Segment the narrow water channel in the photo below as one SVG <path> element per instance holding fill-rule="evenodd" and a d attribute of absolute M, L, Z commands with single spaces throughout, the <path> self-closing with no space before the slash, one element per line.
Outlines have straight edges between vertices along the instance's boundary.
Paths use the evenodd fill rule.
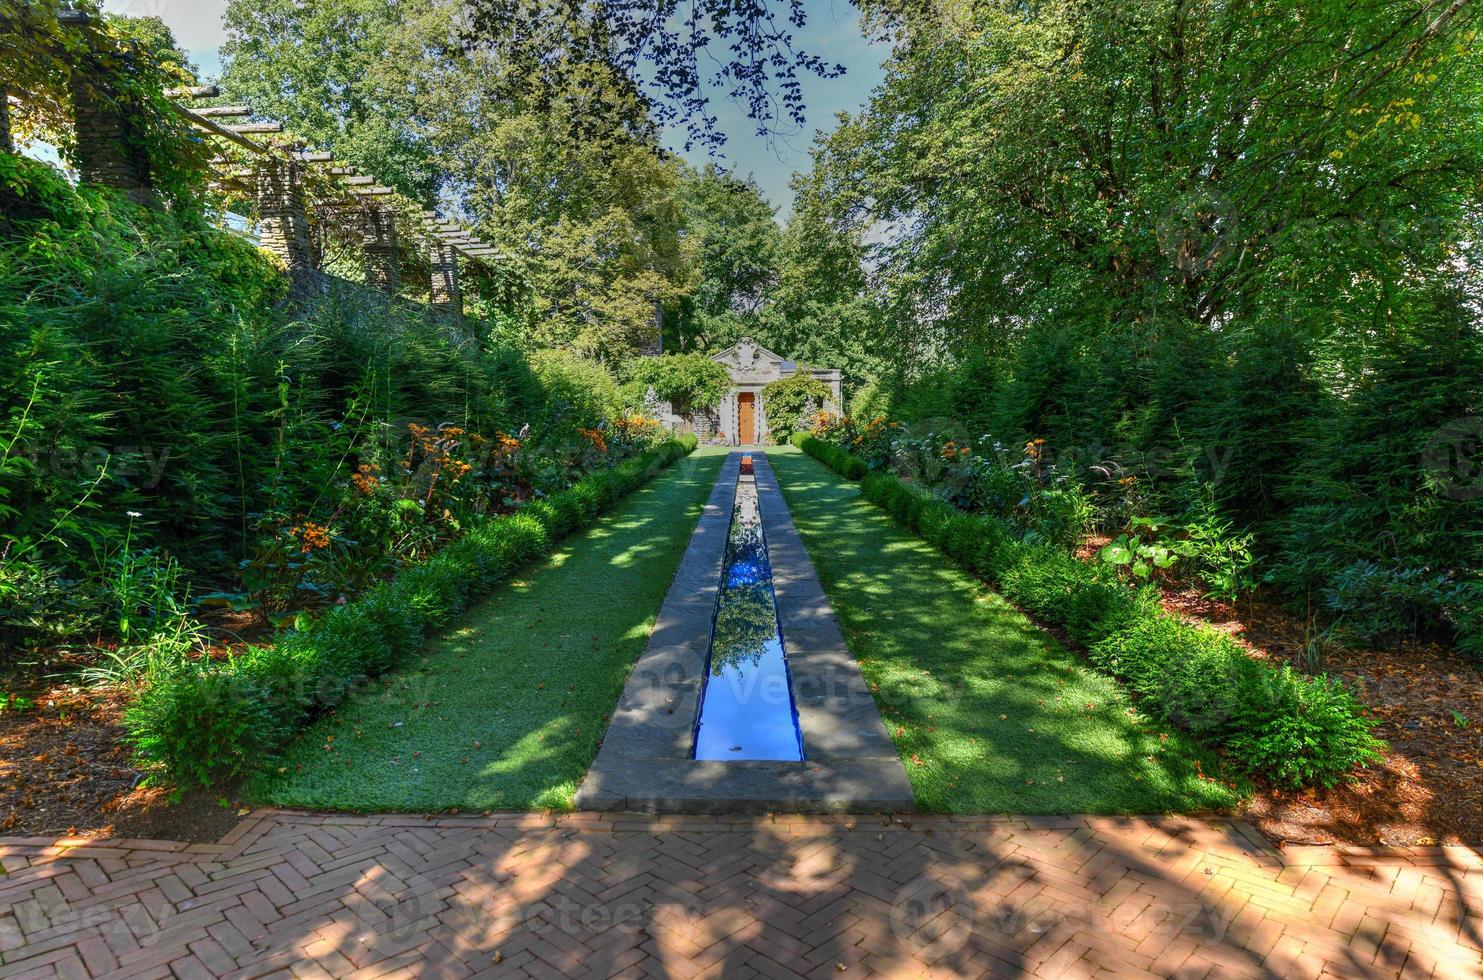
<path fill-rule="evenodd" d="M 739 479 L 695 735 L 693 757 L 698 760 L 759 760 L 802 761 L 805 752 L 792 694 L 754 477 L 744 473 Z"/>

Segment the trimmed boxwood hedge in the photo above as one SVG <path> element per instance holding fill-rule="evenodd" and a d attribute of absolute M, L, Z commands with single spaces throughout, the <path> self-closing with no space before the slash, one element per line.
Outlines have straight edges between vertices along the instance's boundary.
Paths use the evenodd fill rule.
<path fill-rule="evenodd" d="M 806 433 L 799 432 L 793 435 L 789 440 L 793 445 L 818 458 L 831 468 L 852 480 L 859 480 L 869 472 L 865 463 L 834 444 L 826 442 Z"/>
<path fill-rule="evenodd" d="M 1206 625 L 1187 622 L 1164 612 L 1152 587 L 1133 588 L 1120 582 L 1111 568 L 1082 561 L 1053 545 L 1026 543 L 994 518 L 967 513 L 887 474 L 868 474 L 864 463 L 836 446 L 804 434 L 793 443 L 848 479 L 862 479 L 862 495 L 972 573 L 995 584 L 1008 597 L 1039 620 L 1062 627 L 1073 641 L 1085 647 L 1095 667 L 1124 681 L 1153 710 L 1220 749 L 1238 769 L 1285 786 L 1333 785 L 1355 768 L 1377 760 L 1384 745 L 1371 734 L 1376 723 L 1339 679 L 1310 677 L 1254 659 L 1230 637 Z"/>
<path fill-rule="evenodd" d="M 697 447 L 694 435 L 683 435 L 510 515 L 486 521 L 421 565 L 407 569 L 301 631 L 286 631 L 270 646 L 254 648 L 227 661 L 191 661 L 152 675 L 126 714 L 127 736 L 142 761 L 160 764 L 175 783 L 208 786 L 246 774 L 268 762 L 287 741 L 318 714 L 342 702 L 353 689 L 419 651 L 428 635 L 451 622 L 469 603 L 530 562 L 550 552 L 557 541 Z"/>

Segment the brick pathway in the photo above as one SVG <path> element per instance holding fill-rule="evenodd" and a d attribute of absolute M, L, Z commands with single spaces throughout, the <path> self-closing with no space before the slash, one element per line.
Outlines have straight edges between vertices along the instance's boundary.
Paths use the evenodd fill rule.
<path fill-rule="evenodd" d="M 1103 976 L 1483 976 L 1483 856 L 1464 848 L 1383 849 L 1303 848 L 1278 853 L 1241 823 L 1189 820 L 930 818 L 656 818 L 596 814 L 454 818 L 318 816 L 266 810 L 249 816 L 218 845 L 0 839 L 0 976 L 257 976 L 506 975 L 821 976 L 902 975 L 1080 977 Z"/>

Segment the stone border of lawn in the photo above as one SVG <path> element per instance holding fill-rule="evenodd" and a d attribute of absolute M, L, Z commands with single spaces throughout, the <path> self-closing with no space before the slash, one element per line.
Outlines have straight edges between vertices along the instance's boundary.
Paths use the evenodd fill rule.
<path fill-rule="evenodd" d="M 846 647 L 835 617 L 786 507 L 764 454 L 752 455 L 792 687 L 804 739 L 806 762 L 700 761 L 689 759 L 742 454 L 733 451 L 725 462 L 659 614 L 647 648 L 631 674 L 599 752 L 574 800 L 577 809 L 699 813 L 913 810 L 914 796 L 906 772 L 857 664 Z"/>

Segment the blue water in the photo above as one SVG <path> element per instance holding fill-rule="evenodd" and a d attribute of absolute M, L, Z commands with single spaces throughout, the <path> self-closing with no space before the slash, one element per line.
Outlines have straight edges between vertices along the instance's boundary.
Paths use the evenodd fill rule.
<path fill-rule="evenodd" d="M 754 481 L 744 476 L 739 483 L 695 734 L 694 758 L 700 760 L 768 760 L 801 761 L 805 754 L 792 693 Z"/>

